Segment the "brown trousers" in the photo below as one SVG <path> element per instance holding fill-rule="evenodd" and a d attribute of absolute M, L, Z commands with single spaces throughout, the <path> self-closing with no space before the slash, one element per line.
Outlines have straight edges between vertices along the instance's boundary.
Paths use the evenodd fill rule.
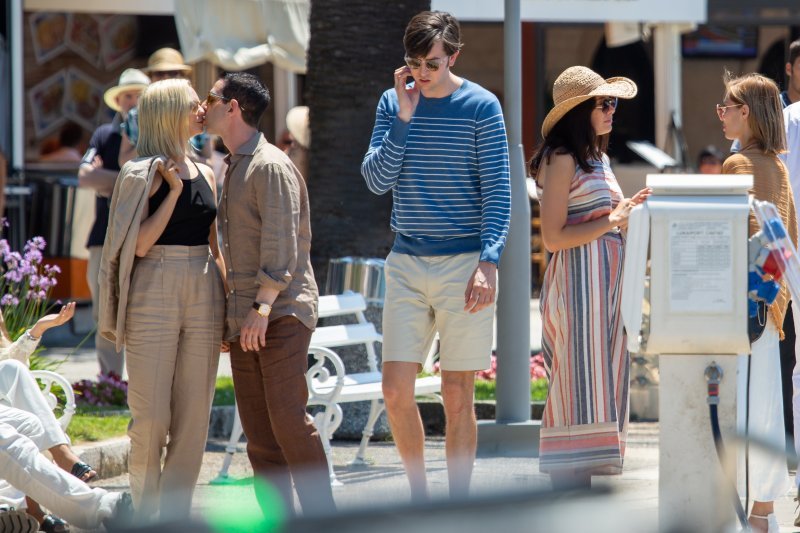
<path fill-rule="evenodd" d="M 129 469 L 132 497 L 138 515 L 145 521 L 160 513 L 160 519 L 179 519 L 189 515 L 193 492 L 201 467 L 205 448 L 224 323 L 225 302 L 221 277 L 207 246 L 154 246 L 146 257 L 137 259 L 133 270 L 126 322 L 126 362 L 129 379 L 128 398 L 132 419 L 128 432 L 131 442 Z"/>
<path fill-rule="evenodd" d="M 304 514 L 335 512 L 326 458 L 319 434 L 306 410 L 308 395 L 305 373 L 308 367 L 308 350 L 312 332 L 294 317 L 286 316 L 269 322 L 266 347 L 256 352 L 245 352 L 237 340 L 231 343 L 231 364 L 237 405 L 244 432 L 247 438 L 247 453 L 255 474 L 264 478 L 280 492 L 289 513 L 293 513 L 294 503 L 292 484 L 293 479 Z M 273 506 L 264 499 L 269 497 L 267 492 L 257 490 L 256 494 L 263 511 Z"/>

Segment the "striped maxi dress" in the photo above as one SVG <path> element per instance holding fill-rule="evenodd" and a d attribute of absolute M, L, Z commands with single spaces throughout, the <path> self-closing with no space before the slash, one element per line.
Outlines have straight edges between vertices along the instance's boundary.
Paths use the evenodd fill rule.
<path fill-rule="evenodd" d="M 546 268 L 540 303 L 543 326 L 543 353 L 549 380 L 549 389 L 543 417 L 540 441 L 540 472 L 587 470 L 593 474 L 621 474 L 628 424 L 630 358 L 627 350 L 620 309 L 624 238 L 620 233 L 608 233 L 590 243 L 556 252 Z M 568 201 L 567 224 L 578 224 L 606 216 L 623 197 L 606 155 L 599 161 L 590 161 L 593 170 L 587 173 L 577 166 L 571 184 Z"/>

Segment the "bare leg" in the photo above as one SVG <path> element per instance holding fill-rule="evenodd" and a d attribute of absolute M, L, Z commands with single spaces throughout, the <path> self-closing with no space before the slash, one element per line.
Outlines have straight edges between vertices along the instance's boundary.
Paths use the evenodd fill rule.
<path fill-rule="evenodd" d="M 34 500 L 26 496 L 26 512 L 35 519 L 40 525 L 44 519 L 45 514 L 38 503 Z"/>
<path fill-rule="evenodd" d="M 424 460 L 424 429 L 414 395 L 414 384 L 420 367 L 417 363 L 401 362 L 384 362 L 383 367 L 383 391 L 387 414 L 393 437 L 408 477 L 411 490 L 412 502 L 423 502 L 429 499 Z"/>
<path fill-rule="evenodd" d="M 770 514 L 774 513 L 774 501 L 764 502 L 754 501 L 751 510 L 750 516 L 748 520 L 754 532 L 768 532 L 768 523 L 767 519 L 761 517 L 766 517 Z"/>
<path fill-rule="evenodd" d="M 474 387 L 475 371 L 442 371 L 442 390 L 446 419 L 446 453 L 450 494 L 452 498 L 464 498 L 468 496 L 472 472 L 476 454 L 477 436 L 477 425 L 474 409 Z"/>

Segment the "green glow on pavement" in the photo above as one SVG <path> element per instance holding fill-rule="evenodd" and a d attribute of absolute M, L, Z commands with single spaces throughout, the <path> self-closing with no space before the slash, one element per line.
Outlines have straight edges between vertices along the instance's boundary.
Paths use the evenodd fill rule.
<path fill-rule="evenodd" d="M 256 478 L 253 482 L 255 490 L 265 508 L 244 503 L 241 498 L 236 497 L 241 493 L 235 490 L 227 491 L 223 485 L 217 495 L 217 501 L 206 517 L 209 525 L 215 532 L 224 533 L 250 533 L 254 532 L 265 533 L 280 531 L 288 519 L 282 496 L 275 486 L 264 480 Z"/>

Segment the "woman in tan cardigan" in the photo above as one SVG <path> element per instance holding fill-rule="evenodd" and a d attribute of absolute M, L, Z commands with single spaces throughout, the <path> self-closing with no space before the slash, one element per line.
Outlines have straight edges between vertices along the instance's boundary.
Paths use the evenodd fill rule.
<path fill-rule="evenodd" d="M 757 74 L 750 74 L 735 78 L 726 73 L 725 80 L 726 90 L 723 103 L 716 106 L 726 139 L 739 141 L 742 150 L 727 159 L 723 165 L 723 174 L 752 174 L 755 182 L 750 192 L 756 199 L 771 202 L 776 206 L 793 243 L 797 246 L 797 224 L 795 208 L 787 169 L 777 155 L 786 150 L 786 144 L 782 109 L 778 87 L 772 80 Z M 749 401 L 749 408 L 748 433 L 752 438 L 771 444 L 775 450 L 783 450 L 785 446 L 785 430 L 782 411 L 779 341 L 784 335 L 781 328 L 790 297 L 786 286 L 784 282 L 776 300 L 769 308 L 767 324 L 763 334 L 752 346 L 750 360 L 744 360 L 739 398 Z M 751 446 L 749 454 L 749 493 L 753 503 L 749 520 L 754 531 L 779 532 L 773 501 L 786 493 L 790 484 L 785 459 L 778 453 L 768 453 Z M 753 235 L 759 228 L 751 213 L 749 234 Z M 749 369 L 749 391 L 746 383 Z"/>

